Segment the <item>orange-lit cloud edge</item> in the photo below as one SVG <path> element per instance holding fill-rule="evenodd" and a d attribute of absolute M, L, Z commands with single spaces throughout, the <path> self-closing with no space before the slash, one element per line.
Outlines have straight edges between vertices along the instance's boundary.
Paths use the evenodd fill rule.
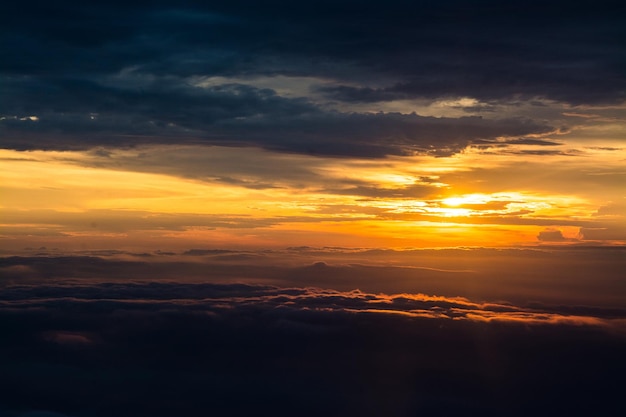
<path fill-rule="evenodd" d="M 13 286 L 5 290 L 0 300 L 0 306 L 3 310 L 52 308 L 61 299 L 85 306 L 103 299 L 120 309 L 184 310 L 198 311 L 217 317 L 235 311 L 274 311 L 278 314 L 301 312 L 320 315 L 361 315 L 366 314 L 422 320 L 459 321 L 482 323 L 499 323 L 510 325 L 593 327 L 622 337 L 626 335 L 626 321 L 623 317 L 623 310 L 539 305 L 521 307 L 507 303 L 476 303 L 462 297 L 432 296 L 418 293 L 393 295 L 368 293 L 359 290 L 339 291 L 309 287 L 280 287 L 243 284 L 203 284 L 167 282 L 146 284 L 133 282 L 113 284 L 86 283 L 67 285 Z M 49 336 L 66 340 L 65 336 L 81 336 L 73 333 L 61 332 Z M 83 343 L 92 342 L 83 336 L 79 342 Z M 70 337 L 69 343 L 77 341 Z M 98 299 L 92 298 L 97 293 Z"/>

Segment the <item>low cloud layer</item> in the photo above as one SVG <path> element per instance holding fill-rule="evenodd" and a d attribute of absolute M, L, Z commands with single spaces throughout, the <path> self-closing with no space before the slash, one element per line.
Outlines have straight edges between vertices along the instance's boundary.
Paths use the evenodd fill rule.
<path fill-rule="evenodd" d="M 22 256 L 0 257 L 0 327 L 3 333 L 0 339 L 0 412 L 3 416 L 124 417 L 170 417 L 211 413 L 240 417 L 252 413 L 313 416 L 443 414 L 537 416 L 623 413 L 624 407 L 616 381 L 626 372 L 622 355 L 626 345 L 626 300 L 620 285 L 625 260 L 623 248 L 459 249 L 393 251 L 351 248 L 302 246 L 275 250 L 249 251 L 203 247 L 177 252 L 130 252 L 118 250 L 69 252 L 43 247 L 25 250 Z"/>
<path fill-rule="evenodd" d="M 316 312 L 323 314 L 360 314 L 401 315 L 405 317 L 475 321 L 480 322 L 523 322 L 529 324 L 553 324 L 598 326 L 609 331 L 625 331 L 626 310 L 614 308 L 610 309 L 535 305 L 531 307 L 521 307 L 510 304 L 476 303 L 462 297 L 452 298 L 419 294 L 370 294 L 356 290 L 345 292 L 315 288 L 283 288 L 242 284 L 181 284 L 169 282 L 151 282 L 147 283 L 107 283 L 90 285 L 14 286 L 5 289 L 1 298 L 2 307 L 11 310 L 17 308 L 48 308 L 61 305 L 66 302 L 82 304 L 87 310 L 101 306 L 114 310 L 168 310 L 203 311 L 211 316 L 237 314 L 241 311 L 257 311 Z M 92 338 L 78 332 L 62 331 L 46 334 L 44 338 L 57 344 L 79 345 L 92 343 Z M 578 308 L 581 313 L 585 312 L 592 315 L 574 314 Z M 564 314 L 559 314 L 559 308 L 564 310 Z"/>
<path fill-rule="evenodd" d="M 44 248 L 25 251 L 24 255 L 0 258 L 0 269 L 3 275 L 0 283 L 4 288 L 19 285 L 46 285 L 69 282 L 90 285 L 100 282 L 115 282 L 121 285 L 126 282 L 165 282 L 231 284 L 248 284 L 303 288 L 312 287 L 344 292 L 356 290 L 377 294 L 417 293 L 450 297 L 463 297 L 478 303 L 508 303 L 520 306 L 533 304 L 581 306 L 605 308 L 626 308 L 623 291 L 617 290 L 625 265 L 624 248 L 590 247 L 527 249 L 450 249 L 405 251 L 298 247 L 281 250 L 266 250 L 248 251 L 207 248 L 192 249 L 180 253 L 156 252 L 133 253 L 121 251 L 95 251 L 79 253 L 65 253 Z"/>
<path fill-rule="evenodd" d="M 379 415 L 404 416 L 419 413 L 462 413 L 473 415 L 527 415 L 529 411 L 542 416 L 565 411 L 573 415 L 591 411 L 614 412 L 623 408 L 614 380 L 625 371 L 622 355 L 625 346 L 623 310 L 558 311 L 545 306 L 521 307 L 508 304 L 479 304 L 466 299 L 407 294 L 390 295 L 317 289 L 233 284 L 192 284 L 147 282 L 70 285 L 16 286 L 3 290 L 0 300 L 0 321 L 4 332 L 0 348 L 3 372 L 0 411 L 6 416 L 49 415 L 38 410 L 74 417 L 97 415 L 106 417 L 195 415 L 206 411 L 239 417 L 253 412 L 280 415 Z"/>

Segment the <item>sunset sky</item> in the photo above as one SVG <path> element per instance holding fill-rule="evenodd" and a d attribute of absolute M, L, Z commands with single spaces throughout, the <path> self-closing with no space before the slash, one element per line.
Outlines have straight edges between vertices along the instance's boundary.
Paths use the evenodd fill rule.
<path fill-rule="evenodd" d="M 93 2 L 67 8 L 55 4 L 32 10 L 27 3 L 13 4 L 3 20 L 2 101 L 0 107 L 2 250 L 49 246 L 65 249 L 143 248 L 149 250 L 203 246 L 238 247 L 280 247 L 303 244 L 378 247 L 504 246 L 550 244 L 624 245 L 626 241 L 626 121 L 623 30 L 623 8 L 545 5 L 540 12 L 522 4 L 500 5 L 482 1 L 470 7 L 454 1 L 427 5 L 394 2 L 386 8 L 356 2 L 318 3 L 308 11 L 281 1 L 258 5 L 235 1 L 203 6 L 200 2 L 140 4 Z"/>
<path fill-rule="evenodd" d="M 433 331 L 428 323 L 448 323 L 460 332 L 436 336 L 437 343 L 460 337 L 478 322 L 499 341 L 523 339 L 518 331 L 496 326 L 538 326 L 537 346 L 565 346 L 574 339 L 593 350 L 596 340 L 579 328 L 596 330 L 615 351 L 581 373 L 584 384 L 567 386 L 560 393 L 583 388 L 596 365 L 605 366 L 626 343 L 626 85 L 626 5 L 618 1 L 344 1 L 92 1 L 80 3 L 63 0 L 52 2 L 10 2 L 0 16 L 0 290 L 0 322 L 10 324 L 15 337 L 0 352 L 31 351 L 19 360 L 36 370 L 19 380 L 23 367 L 5 362 L 19 382 L 0 381 L 8 394 L 0 413 L 11 417 L 178 416 L 197 411 L 192 393 L 176 407 L 132 408 L 125 399 L 99 408 L 91 390 L 82 404 L 60 392 L 46 396 L 42 387 L 27 401 L 36 374 L 47 382 L 53 373 L 31 363 L 55 363 L 47 350 L 98 351 L 87 363 L 114 345 L 130 363 L 139 344 L 107 338 L 106 318 L 136 310 L 164 320 L 164 310 L 181 309 L 181 340 L 197 339 L 190 315 L 201 310 L 214 317 L 229 311 L 280 311 L 279 323 L 300 323 L 303 314 L 356 314 L 368 326 L 388 330 L 411 346 L 416 341 L 400 323 L 414 319 L 426 335 Z M 381 390 L 378 405 L 356 407 L 356 391 L 339 389 L 309 415 L 364 415 L 393 401 L 391 416 L 433 411 L 449 400 L 442 412 L 499 413 L 515 399 L 501 393 L 492 405 L 435 391 L 414 398 L 414 377 L 385 373 L 383 378 L 398 378 L 399 392 Z M 502 384 L 508 389 L 531 380 L 497 379 L 518 368 L 512 365 L 482 379 L 486 390 Z M 70 313 L 100 299 L 127 305 L 86 311 L 84 324 L 73 322 Z M 518 364 L 512 342 L 499 342 L 501 364 Z M 220 392 L 253 391 L 251 383 L 234 378 Z M 119 328 L 130 334 L 146 324 L 134 315 Z M 442 372 L 457 383 L 458 366 L 445 361 Z M 299 357 L 271 356 L 276 362 L 307 363 L 307 353 Z M 343 316 L 338 321 L 349 334 L 362 331 Z M 52 325 L 30 311 L 54 311 Z M 94 381 L 94 370 L 76 373 L 77 381 Z M 563 339 L 544 337 L 545 326 L 568 336 Z M 589 402 L 550 410 L 582 411 Z M 308 323 L 297 331 L 312 338 L 314 324 Z M 179 358 L 178 347 L 163 350 L 165 358 Z M 168 372 L 146 359 L 137 366 Z M 169 323 L 149 337 L 159 338 L 175 324 Z M 270 340 L 284 340 L 265 322 Z M 294 385 L 288 388 L 296 397 L 309 388 Z M 362 357 L 371 358 L 377 348 L 367 344 Z M 508 415 L 523 415 L 533 407 L 527 404 Z M 241 407 L 227 415 L 246 415 L 253 408 Z M 260 359 L 273 348 L 264 345 L 256 354 Z M 269 387 L 285 389 L 272 374 Z M 553 366 L 556 373 L 568 368 L 565 360 Z M 544 359 L 538 348 L 531 370 Z M 104 391 L 113 389 L 101 380 L 93 385 Z M 410 361 L 409 367 L 423 371 L 425 364 Z M 233 314 L 223 321 L 243 326 Z M 343 338 L 337 351 L 351 351 Z M 32 336 L 37 348 L 23 350 Z M 271 394 L 261 406 L 275 407 Z M 254 380 L 267 372 L 255 367 Z M 615 406 L 602 396 L 607 412 Z M 610 372 L 626 368 L 623 359 Z M 316 353 L 312 363 L 329 354 Z M 290 415 L 281 407 L 274 415 Z M 325 332 L 319 345 L 330 342 Z"/>

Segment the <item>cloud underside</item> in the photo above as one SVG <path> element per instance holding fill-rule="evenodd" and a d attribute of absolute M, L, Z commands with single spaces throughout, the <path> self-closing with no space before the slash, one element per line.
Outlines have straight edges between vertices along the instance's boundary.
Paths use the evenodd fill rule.
<path fill-rule="evenodd" d="M 103 88 L 92 82 L 55 81 L 56 86 L 25 82 L 21 88 L 13 87 L 12 98 L 0 110 L 1 114 L 36 115 L 36 120 L 17 116 L 5 117 L 0 126 L 3 134 L 2 146 L 21 150 L 38 149 L 88 149 L 101 146 L 122 147 L 150 144 L 201 144 L 231 146 L 254 146 L 276 151 L 319 155 L 377 157 L 392 155 L 431 154 L 439 157 L 456 153 L 475 141 L 548 133 L 556 129 L 543 122 L 535 122 L 522 118 L 491 120 L 473 116 L 454 118 L 420 116 L 416 114 L 384 113 L 371 114 L 325 110 L 305 100 L 280 97 L 273 92 L 242 85 L 232 85 L 209 89 L 185 86 L 184 82 L 164 87 L 160 81 L 144 87 L 141 92 L 114 88 Z M 48 102 L 39 98 L 40 90 L 55 89 Z"/>
<path fill-rule="evenodd" d="M 375 157 L 414 154 L 450 155 L 475 142 L 504 138 L 519 144 L 528 143 L 527 135 L 545 134 L 564 128 L 561 123 L 512 115 L 483 117 L 431 117 L 382 110 L 367 113 L 358 106 L 416 100 L 425 103 L 469 97 L 471 103 L 457 108 L 475 113 L 505 104 L 535 103 L 539 107 L 550 101 L 574 106 L 622 103 L 625 98 L 626 81 L 623 75 L 623 15 L 618 4 L 587 7 L 558 2 L 535 9 L 486 1 L 467 6 L 451 0 L 425 5 L 392 2 L 382 7 L 366 3 L 320 4 L 306 12 L 279 2 L 261 5 L 246 1 L 207 4 L 188 0 L 174 4 L 134 5 L 112 2 L 92 2 L 84 6 L 60 2 L 37 9 L 18 4 L 2 20 L 3 58 L 1 65 L 0 145 L 12 149 L 83 149 L 101 146 L 128 146 L 151 143 L 196 143 L 260 147 L 278 151 L 322 155 Z"/>
<path fill-rule="evenodd" d="M 537 8 L 485 0 L 468 6 L 450 0 L 427 5 L 391 1 L 383 7 L 375 4 L 346 2 L 340 5 L 324 1 L 308 12 L 276 2 L 261 5 L 246 0 L 206 4 L 194 1 L 179 2 L 175 5 L 160 3 L 148 7 L 115 2 L 95 2 L 79 7 L 70 3 L 32 9 L 25 5 L 13 5 L 14 13 L 3 22 L 4 32 L 13 43 L 6 46 L 10 59 L 3 61 L 2 70 L 9 74 L 64 75 L 70 67 L 76 75 L 101 75 L 135 67 L 145 74 L 188 76 L 194 75 L 251 76 L 255 74 L 317 76 L 355 82 L 372 82 L 379 76 L 399 80 L 386 87 L 350 88 L 330 85 L 326 91 L 347 100 L 383 100 L 394 94 L 419 97 L 470 96 L 488 100 L 520 95 L 545 97 L 577 103 L 618 100 L 624 99 L 624 79 L 620 71 L 622 62 L 623 6 L 616 2 L 597 2 L 578 5 L 557 1 Z"/>

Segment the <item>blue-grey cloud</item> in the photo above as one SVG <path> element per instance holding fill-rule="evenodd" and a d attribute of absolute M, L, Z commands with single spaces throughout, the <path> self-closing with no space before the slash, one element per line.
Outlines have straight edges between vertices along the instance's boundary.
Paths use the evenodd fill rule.
<path fill-rule="evenodd" d="M 87 149 L 99 146 L 130 146 L 151 143 L 212 144 L 236 146 L 248 145 L 274 150 L 309 154 L 370 157 L 419 153 L 445 155 L 458 152 L 473 141 L 548 132 L 555 130 L 546 123 L 520 118 L 493 120 L 476 117 L 444 118 L 426 117 L 413 114 L 385 113 L 371 114 L 338 112 L 325 110 L 305 99 L 281 97 L 271 90 L 233 84 L 205 88 L 188 85 L 184 79 L 158 79 L 145 85 L 135 86 L 105 86 L 95 81 L 68 79 L 29 79 L 16 81 L 4 81 L 4 88 L 9 99 L 0 104 L 2 137 L 2 146 L 20 149 Z"/>
<path fill-rule="evenodd" d="M 623 4 L 606 0 L 583 5 L 560 1 L 525 7 L 486 0 L 466 5 L 452 0 L 435 3 L 391 2 L 383 5 L 367 2 L 321 2 L 311 9 L 278 1 L 259 4 L 245 0 L 229 2 L 92 2 L 82 5 L 62 1 L 51 4 L 12 4 L 1 19 L 2 42 L 0 126 L 1 146 L 19 149 L 84 149 L 100 145 L 129 146 L 145 143 L 200 143 L 255 146 L 279 151 L 345 156 L 402 155 L 415 152 L 445 155 L 459 151 L 473 141 L 545 133 L 557 128 L 544 120 L 449 118 L 435 119 L 413 115 L 360 113 L 350 110 L 350 103 L 413 99 L 431 100 L 470 97 L 486 103 L 547 99 L 573 104 L 620 103 L 626 98 L 622 42 L 624 35 Z M 254 86 L 255 77 L 306 77 L 319 83 L 300 97 L 283 96 L 275 90 Z M 224 82 L 205 86 L 199 81 L 221 76 Z M 343 102 L 342 110 L 330 110 L 328 99 Z"/>
<path fill-rule="evenodd" d="M 468 95 L 483 98 L 507 97 L 513 95 L 544 96 L 576 102 L 624 99 L 624 90 L 622 38 L 624 34 L 623 5 L 618 1 L 578 2 L 551 1 L 540 6 L 508 4 L 487 0 L 466 5 L 454 0 L 426 4 L 401 1 L 388 2 L 384 6 L 370 2 L 319 2 L 314 9 L 277 1 L 262 4 L 243 0 L 208 4 L 196 1 L 143 3 L 95 2 L 79 6 L 63 2 L 35 7 L 14 4 L 2 22 L 8 59 L 3 61 L 3 70 L 10 74 L 66 74 L 69 67 L 74 74 L 104 74 L 131 67 L 138 67 L 148 73 L 187 75 L 208 74 L 212 75 L 296 73 L 310 75 L 343 76 L 345 80 L 367 80 L 380 75 L 400 80 L 381 90 L 385 94 L 428 96 Z M 378 90 L 364 87 L 370 96 Z"/>

